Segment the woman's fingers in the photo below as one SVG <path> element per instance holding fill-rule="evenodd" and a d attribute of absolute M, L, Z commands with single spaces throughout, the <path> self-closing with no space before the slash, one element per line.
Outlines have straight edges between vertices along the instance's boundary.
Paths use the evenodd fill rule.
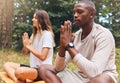
<path fill-rule="evenodd" d="M 23 37 L 28 39 L 29 37 L 27 32 L 24 32 L 23 36 L 25 36 Z"/>

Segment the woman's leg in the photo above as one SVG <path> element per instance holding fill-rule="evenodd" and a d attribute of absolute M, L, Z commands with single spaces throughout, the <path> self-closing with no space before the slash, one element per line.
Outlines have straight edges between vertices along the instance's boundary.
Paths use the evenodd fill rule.
<path fill-rule="evenodd" d="M 18 80 L 22 80 L 25 81 L 27 79 L 32 81 L 36 79 L 38 76 L 38 72 L 35 68 L 25 67 L 22 67 L 18 68 L 15 72 L 15 76 L 16 76 Z"/>
<path fill-rule="evenodd" d="M 88 82 L 86 83 L 115 83 L 111 77 L 109 75 L 105 74 L 101 74 L 93 78 Z"/>
<path fill-rule="evenodd" d="M 20 64 L 15 63 L 11 62 L 7 62 L 4 64 L 4 68 L 9 77 L 14 81 L 17 82 L 17 77 L 16 79 L 15 73 L 16 69 L 20 67 Z"/>

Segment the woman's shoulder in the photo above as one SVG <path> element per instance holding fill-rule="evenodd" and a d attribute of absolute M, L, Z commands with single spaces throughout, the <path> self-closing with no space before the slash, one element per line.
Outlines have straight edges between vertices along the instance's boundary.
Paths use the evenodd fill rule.
<path fill-rule="evenodd" d="M 52 35 L 50 31 L 45 30 L 41 33 L 44 35 Z"/>

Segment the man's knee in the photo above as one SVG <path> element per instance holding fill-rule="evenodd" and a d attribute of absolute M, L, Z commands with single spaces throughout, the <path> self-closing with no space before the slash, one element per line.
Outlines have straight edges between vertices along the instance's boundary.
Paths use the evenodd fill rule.
<path fill-rule="evenodd" d="M 97 75 L 97 76 L 93 78 L 88 82 L 86 83 L 114 83 L 113 79 L 108 75 L 106 74 L 99 74 L 101 75 Z"/>
<path fill-rule="evenodd" d="M 48 82 L 53 83 L 62 83 L 60 79 L 56 76 L 56 72 L 55 72 L 53 67 L 48 65 L 43 65 L 38 68 L 39 75 L 45 82 L 50 83 Z"/>
<path fill-rule="evenodd" d="M 44 66 L 40 66 L 38 69 L 39 74 L 40 73 L 43 73 L 45 70 Z"/>
<path fill-rule="evenodd" d="M 40 76 L 43 75 L 44 75 L 48 72 L 46 71 L 51 71 L 55 72 L 53 66 L 45 64 L 43 65 L 42 65 L 38 68 L 38 72 Z"/>

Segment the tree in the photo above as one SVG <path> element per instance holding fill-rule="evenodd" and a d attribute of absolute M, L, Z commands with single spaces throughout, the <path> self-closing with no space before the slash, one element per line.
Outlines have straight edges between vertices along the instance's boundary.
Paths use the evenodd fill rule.
<path fill-rule="evenodd" d="M 40 4 L 44 6 L 41 6 L 49 13 L 51 21 L 53 26 L 53 30 L 55 35 L 55 42 L 58 47 L 59 45 L 59 33 L 60 25 L 64 23 L 65 20 L 71 20 L 69 21 L 73 22 L 73 7 L 76 1 L 77 0 L 50 0 L 46 1 L 44 4 Z M 53 4 L 54 3 L 56 4 Z"/>
<path fill-rule="evenodd" d="M 59 28 L 62 23 L 66 20 L 69 20 L 73 22 L 73 8 L 74 4 L 79 0 L 15 0 L 16 2 L 14 3 L 16 3 L 14 15 L 15 15 L 14 22 L 14 29 L 12 30 L 17 31 L 17 32 L 12 32 L 14 33 L 14 37 L 17 37 L 18 32 L 21 33 L 24 32 L 23 29 L 21 28 L 27 28 L 25 29 L 24 30 L 27 31 L 25 30 L 30 27 L 28 26 L 33 24 L 32 23 L 33 14 L 36 10 L 43 9 L 47 11 L 50 17 L 51 22 L 52 22 L 54 34 L 55 34 L 55 41 L 57 46 L 59 46 Z M 120 28 L 119 30 L 120 24 L 119 25 L 120 19 L 120 4 L 120 0 L 91 0 L 95 2 L 96 8 L 96 13 L 95 22 L 98 23 L 102 24 L 102 25 L 111 30 L 116 40 L 116 42 L 119 42 L 120 40 Z M 77 30 L 74 29 L 80 29 L 78 28 L 74 28 L 75 26 L 73 28 L 73 32 Z M 14 41 L 14 42 L 18 42 L 19 41 L 15 40 L 19 38 L 15 38 Z M 27 25 L 19 26 L 23 24 L 29 24 Z M 30 32 L 29 30 L 28 32 Z M 15 44 L 14 46 L 16 46 Z"/>
<path fill-rule="evenodd" d="M 12 26 L 13 12 L 13 0 L 0 0 L 0 48 L 11 48 L 12 46 Z"/>
<path fill-rule="evenodd" d="M 19 23 L 23 24 L 23 22 L 32 25 L 32 21 L 31 21 L 33 17 L 33 14 L 36 10 L 43 9 L 47 11 L 50 17 L 51 22 L 52 22 L 53 29 L 55 36 L 56 47 L 57 46 L 59 45 L 59 28 L 61 24 L 64 24 L 62 23 L 66 20 L 69 20 L 73 22 L 73 15 L 72 17 L 73 12 L 72 9 L 73 11 L 73 6 L 76 1 L 77 0 L 16 0 L 15 4 L 16 3 L 15 11 L 14 15 L 15 13 L 15 18 L 14 22 L 15 24 L 19 24 Z M 19 29 L 20 32 L 22 30 L 20 30 L 21 28 L 17 28 L 17 30 Z M 15 25 L 15 27 L 19 27 L 18 25 Z M 18 3 L 18 7 L 17 5 Z M 53 4 L 54 3 L 56 4 Z"/>
<path fill-rule="evenodd" d="M 96 0 L 98 1 L 94 0 L 95 4 L 96 4 L 97 14 L 97 20 L 98 18 L 97 22 L 101 24 L 110 30 L 112 31 L 110 32 L 112 32 L 116 42 L 116 46 L 119 47 L 120 47 L 120 41 L 119 43 L 120 39 L 120 28 L 119 30 L 120 26 L 120 23 L 119 25 L 120 21 L 120 0 Z"/>

